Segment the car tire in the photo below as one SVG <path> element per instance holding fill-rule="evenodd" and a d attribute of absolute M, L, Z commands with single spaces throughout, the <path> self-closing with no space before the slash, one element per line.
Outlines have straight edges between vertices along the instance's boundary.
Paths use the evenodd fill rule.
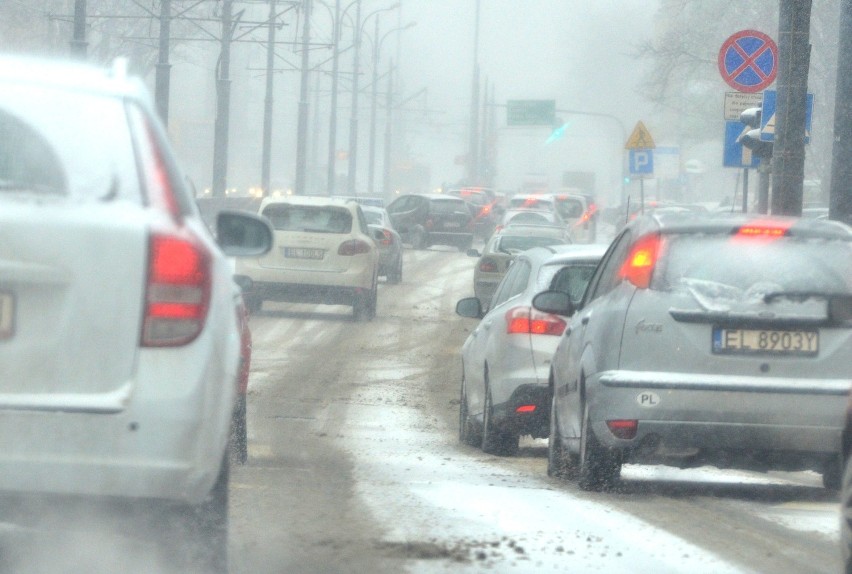
<path fill-rule="evenodd" d="M 247 429 L 246 404 L 246 395 L 238 395 L 232 417 L 229 450 L 232 462 L 240 464 L 246 464 L 248 456 Z"/>
<path fill-rule="evenodd" d="M 837 491 L 842 487 L 843 481 L 843 468 L 840 455 L 837 455 L 828 462 L 823 470 L 822 477 L 823 486 L 828 490 Z"/>
<path fill-rule="evenodd" d="M 390 284 L 398 284 L 402 282 L 403 270 L 403 264 L 402 257 L 399 257 L 397 262 L 391 271 L 387 274 L 387 282 Z"/>
<path fill-rule="evenodd" d="M 591 428 L 589 418 L 588 404 L 584 411 L 579 462 L 579 485 L 582 490 L 591 491 L 599 491 L 610 487 L 620 478 L 621 464 L 621 453 L 604 447 L 599 442 Z"/>
<path fill-rule="evenodd" d="M 555 399 L 551 399 L 551 407 L 549 424 L 548 453 L 547 474 L 550 476 L 565 479 L 571 479 L 576 478 L 577 470 L 577 457 L 573 455 L 564 447 L 558 432 L 558 415 L 556 409 Z"/>
<path fill-rule="evenodd" d="M 501 456 L 511 456 L 517 453 L 519 445 L 519 435 L 507 430 L 497 427 L 493 420 L 493 401 L 491 395 L 490 389 L 486 380 L 485 395 L 485 404 L 483 414 L 483 419 L 481 443 L 481 448 L 483 452 Z"/>
<path fill-rule="evenodd" d="M 421 229 L 416 229 L 412 235 L 412 246 L 414 249 L 421 250 L 426 249 L 427 245 L 426 236 L 426 232 Z"/>
<path fill-rule="evenodd" d="M 477 447 L 481 445 L 481 436 L 474 422 L 470 419 L 469 408 L 466 392 L 466 385 L 464 376 L 462 376 L 459 410 L 459 443 Z"/>
<path fill-rule="evenodd" d="M 263 299 L 256 295 L 244 295 L 244 302 L 247 310 L 251 313 L 256 313 L 261 311 L 262 307 Z"/>
<path fill-rule="evenodd" d="M 846 460 L 845 469 L 843 473 L 841 493 L 841 530 L 840 534 L 843 563 L 843 571 L 847 574 L 852 574 L 852 456 Z"/>
<path fill-rule="evenodd" d="M 161 542 L 166 553 L 166 559 L 176 566 L 176 571 L 185 571 L 224 574 L 228 571 L 227 551 L 228 541 L 228 500 L 229 478 L 229 456 L 226 452 L 215 483 L 204 501 L 197 505 L 185 505 L 169 508 L 165 520 L 158 521 L 157 535 Z"/>

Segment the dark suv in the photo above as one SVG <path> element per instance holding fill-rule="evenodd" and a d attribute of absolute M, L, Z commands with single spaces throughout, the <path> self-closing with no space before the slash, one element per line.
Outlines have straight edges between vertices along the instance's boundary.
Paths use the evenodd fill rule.
<path fill-rule="evenodd" d="M 405 242 L 409 243 L 416 249 L 424 249 L 433 245 L 448 245 L 457 247 L 461 251 L 466 251 L 471 247 L 473 238 L 473 224 L 472 217 L 466 202 L 458 197 L 441 194 L 409 194 L 397 198 L 387 208 L 392 223 Z"/>
<path fill-rule="evenodd" d="M 493 193 L 490 194 L 482 188 L 462 188 L 460 189 L 451 189 L 448 193 L 453 196 L 461 198 L 467 203 L 473 219 L 473 230 L 475 235 L 484 239 L 488 239 L 494 231 L 502 213 L 494 198 Z"/>

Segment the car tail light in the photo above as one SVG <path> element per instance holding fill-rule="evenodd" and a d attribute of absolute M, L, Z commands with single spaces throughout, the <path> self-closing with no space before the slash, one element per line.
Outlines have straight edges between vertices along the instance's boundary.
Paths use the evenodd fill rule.
<path fill-rule="evenodd" d="M 661 237 L 657 234 L 650 234 L 641 238 L 634 244 L 620 270 L 620 277 L 626 279 L 639 288 L 644 289 L 649 287 L 654 268 L 660 253 L 661 241 Z"/>
<path fill-rule="evenodd" d="M 424 225 L 424 229 L 430 230 L 433 228 L 434 224 L 433 219 L 429 218 L 425 221 Z"/>
<path fill-rule="evenodd" d="M 559 336 L 562 335 L 567 325 L 562 319 L 555 315 L 543 313 L 527 306 L 513 308 L 506 312 L 507 334 L 516 334 L 551 335 Z"/>
<path fill-rule="evenodd" d="M 496 262 L 492 259 L 483 259 L 479 264 L 479 271 L 483 272 L 492 273 L 498 272 L 498 267 Z"/>
<path fill-rule="evenodd" d="M 609 420 L 605 422 L 611 433 L 618 438 L 627 440 L 635 438 L 638 430 L 638 420 Z"/>
<path fill-rule="evenodd" d="M 533 403 L 528 405 L 524 405 L 518 406 L 515 410 L 516 413 L 523 414 L 529 414 L 535 412 L 537 407 Z"/>
<path fill-rule="evenodd" d="M 390 246 L 393 242 L 393 237 L 390 231 L 386 229 L 382 230 L 384 237 L 385 238 L 380 241 L 381 245 L 386 246 Z"/>
<path fill-rule="evenodd" d="M 338 255 L 345 256 L 352 256 L 362 254 L 369 253 L 371 249 L 369 244 L 359 239 L 352 239 L 344 242 L 339 246 Z"/>
<path fill-rule="evenodd" d="M 148 347 L 185 345 L 195 339 L 202 329 L 208 313 L 211 277 L 211 261 L 208 251 L 198 242 L 191 238 L 155 233 L 150 236 L 145 308 L 141 344 Z"/>
<path fill-rule="evenodd" d="M 504 227 L 503 225 L 496 225 L 494 229 L 494 232 L 495 234 L 500 232 Z"/>

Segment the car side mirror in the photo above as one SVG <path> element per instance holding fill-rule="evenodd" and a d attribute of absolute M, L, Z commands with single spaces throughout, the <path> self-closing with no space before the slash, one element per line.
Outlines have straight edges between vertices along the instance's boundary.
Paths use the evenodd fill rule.
<path fill-rule="evenodd" d="M 384 232 L 382 229 L 370 226 L 371 235 L 374 240 L 379 241 L 383 241 L 385 238 Z"/>
<path fill-rule="evenodd" d="M 475 297 L 468 297 L 458 301 L 456 307 L 456 313 L 463 317 L 474 318 L 478 319 L 482 318 L 484 314 L 480 300 Z"/>
<path fill-rule="evenodd" d="M 216 235 L 219 246 L 226 255 L 234 257 L 255 257 L 263 255 L 269 251 L 273 244 L 273 230 L 271 224 L 265 217 L 242 211 L 223 210 L 217 215 L 216 224 Z"/>
<path fill-rule="evenodd" d="M 561 291 L 549 290 L 540 293 L 535 296 L 532 301 L 533 308 L 546 313 L 569 317 L 575 313 L 575 307 L 569 295 Z"/>
<path fill-rule="evenodd" d="M 475 248 L 471 248 L 466 251 L 467 256 L 472 257 L 481 257 L 481 253 L 476 249 Z"/>

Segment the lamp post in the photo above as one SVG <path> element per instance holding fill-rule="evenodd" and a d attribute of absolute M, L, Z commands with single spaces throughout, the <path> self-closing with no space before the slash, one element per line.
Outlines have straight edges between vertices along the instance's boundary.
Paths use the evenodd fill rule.
<path fill-rule="evenodd" d="M 298 111 L 296 171 L 294 190 L 295 194 L 305 194 L 307 158 L 308 104 L 309 74 L 310 19 L 311 15 L 311 0 L 303 0 L 304 14 L 302 44 L 300 95 Z"/>
<path fill-rule="evenodd" d="M 373 11 L 361 20 L 361 0 L 357 0 L 354 46 L 352 94 L 352 105 L 350 121 L 349 146 L 349 154 L 348 161 L 349 167 L 347 183 L 348 187 L 347 193 L 356 194 L 356 181 L 358 134 L 358 109 L 360 46 L 361 42 L 362 28 L 370 18 L 382 12 L 398 9 L 401 4 L 397 3 L 391 6 Z"/>
<path fill-rule="evenodd" d="M 373 38 L 373 68 L 372 91 L 371 114 L 371 126 L 369 144 L 368 185 L 368 190 L 371 195 L 374 191 L 375 175 L 377 116 L 378 83 L 379 81 L 378 73 L 379 59 L 383 42 L 390 34 L 414 27 L 417 22 L 410 22 L 404 26 L 400 26 L 390 30 L 379 38 L 379 18 L 377 17 L 375 23 L 375 32 Z"/>
<path fill-rule="evenodd" d="M 480 0 L 476 0 L 476 10 L 474 34 L 474 41 L 472 85 L 470 116 L 470 127 L 468 157 L 467 165 L 468 169 L 468 184 L 475 185 L 478 183 L 479 175 L 478 147 L 479 139 L 479 105 L 480 73 L 478 57 L 479 47 L 480 13 Z"/>

